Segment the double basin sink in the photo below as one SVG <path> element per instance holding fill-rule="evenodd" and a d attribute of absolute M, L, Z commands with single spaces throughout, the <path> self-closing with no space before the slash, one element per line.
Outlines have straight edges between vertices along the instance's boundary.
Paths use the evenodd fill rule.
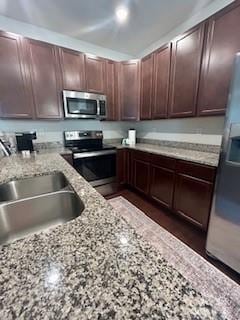
<path fill-rule="evenodd" d="M 62 172 L 55 172 L 49 174 L 10 181 L 0 185 L 0 244 L 9 243 L 17 239 L 23 238 L 28 235 L 35 233 L 56 225 L 64 223 L 79 216 L 84 209 L 84 205 Z"/>

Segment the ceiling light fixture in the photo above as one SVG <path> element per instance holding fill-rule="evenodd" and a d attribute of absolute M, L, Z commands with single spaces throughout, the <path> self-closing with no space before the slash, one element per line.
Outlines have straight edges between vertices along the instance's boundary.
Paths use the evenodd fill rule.
<path fill-rule="evenodd" d="M 128 8 L 125 7 L 125 6 L 121 6 L 117 8 L 115 12 L 117 20 L 119 23 L 123 23 L 127 20 L 129 13 Z"/>

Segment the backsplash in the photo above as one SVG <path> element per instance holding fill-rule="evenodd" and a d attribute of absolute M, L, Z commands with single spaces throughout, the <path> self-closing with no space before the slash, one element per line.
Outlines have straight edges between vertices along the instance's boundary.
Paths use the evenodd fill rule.
<path fill-rule="evenodd" d="M 137 138 L 139 142 L 166 145 L 172 144 L 172 146 L 183 147 L 187 144 L 196 150 L 214 150 L 211 152 L 219 152 L 224 124 L 224 117 L 220 116 L 216 117 L 188 118 L 186 119 L 169 119 L 148 121 L 132 122 L 126 122 L 120 121 L 116 122 L 112 122 L 92 120 L 74 120 L 52 121 L 11 120 L 0 120 L 0 136 L 4 133 L 11 133 L 13 136 L 16 131 L 37 131 L 37 140 L 34 141 L 34 144 L 38 144 L 38 148 L 46 148 L 46 142 L 48 147 L 58 147 L 63 145 L 63 131 L 68 130 L 103 130 L 104 140 L 108 140 L 109 143 L 120 143 L 122 139 L 127 137 L 129 128 L 135 128 L 137 131 Z"/>
<path fill-rule="evenodd" d="M 184 142 L 196 144 L 207 144 L 219 146 L 221 145 L 222 136 L 224 128 L 224 116 L 217 116 L 215 117 L 202 117 L 196 118 L 174 119 L 169 119 L 146 121 L 141 121 L 136 123 L 132 123 L 132 127 L 134 127 L 137 131 L 137 138 L 154 140 L 163 141 L 171 141 Z"/>
<path fill-rule="evenodd" d="M 155 145 L 159 146 L 163 146 L 177 148 L 192 150 L 199 151 L 214 153 L 219 153 L 220 151 L 220 146 L 217 145 L 207 144 L 196 143 L 184 142 L 175 141 L 150 139 L 138 138 L 137 139 L 137 143 L 142 143 Z"/>
<path fill-rule="evenodd" d="M 63 143 L 63 131 L 72 130 L 103 130 L 104 139 L 121 139 L 125 137 L 130 126 L 131 128 L 131 124 L 127 122 L 109 122 L 93 120 L 79 120 L 47 121 L 15 120 L 0 120 L 0 137 L 4 133 L 9 133 L 13 134 L 18 131 L 37 131 L 37 140 L 33 143 L 39 143 L 54 142 Z"/>
<path fill-rule="evenodd" d="M 33 140 L 34 150 L 38 151 L 37 150 L 62 148 L 63 146 L 63 141 L 55 141 L 37 142 L 37 140 Z M 116 145 L 117 144 L 121 144 L 122 140 L 122 138 L 118 138 L 114 139 L 104 139 L 104 143 L 107 144 L 112 144 Z"/>
<path fill-rule="evenodd" d="M 221 145 L 222 135 L 217 135 L 197 134 L 179 134 L 181 133 L 173 134 L 169 133 L 165 134 L 166 133 L 146 132 L 138 132 L 138 138 L 143 139 L 151 140 L 164 141 L 175 141 L 185 143 L 213 145 L 219 146 Z"/>

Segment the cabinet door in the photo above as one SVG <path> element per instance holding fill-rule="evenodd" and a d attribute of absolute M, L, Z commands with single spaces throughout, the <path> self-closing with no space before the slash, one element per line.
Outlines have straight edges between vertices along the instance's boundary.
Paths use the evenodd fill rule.
<path fill-rule="evenodd" d="M 26 44 L 28 47 L 29 61 L 33 95 L 36 114 L 36 118 L 47 119 L 57 119 L 62 118 L 62 106 L 61 97 L 60 72 L 59 61 L 57 53 L 56 47 L 49 44 L 38 41 L 32 40 L 26 40 Z"/>
<path fill-rule="evenodd" d="M 147 195 L 149 193 L 150 167 L 150 163 L 137 159 L 133 159 L 133 184 L 136 189 L 141 192 Z"/>
<path fill-rule="evenodd" d="M 87 91 L 92 92 L 101 93 L 105 93 L 105 82 L 106 60 L 102 58 L 94 56 L 88 55 L 87 54 L 85 58 L 86 60 L 86 75 Z"/>
<path fill-rule="evenodd" d="M 205 230 L 207 229 L 208 221 L 211 205 L 213 187 L 212 183 L 195 177 L 183 174 L 177 174 L 176 181 L 174 196 L 174 208 L 176 212 L 185 218 L 199 227 Z"/>
<path fill-rule="evenodd" d="M 61 65 L 63 84 L 63 89 L 68 90 L 79 91 L 83 91 L 86 89 L 85 76 L 85 57 L 83 53 L 78 52 L 64 48 L 59 48 L 59 50 Z"/>
<path fill-rule="evenodd" d="M 123 185 L 127 183 L 127 150 L 125 149 L 121 149 L 117 150 L 117 181 L 119 186 Z"/>
<path fill-rule="evenodd" d="M 29 86 L 27 83 L 27 74 L 25 69 L 26 63 L 25 57 L 25 53 L 23 49 L 21 37 L 13 34 L 8 33 L 0 32 L 0 104 L 0 116 L 8 118 L 30 118 L 33 116 L 31 95 L 28 90 Z"/>
<path fill-rule="evenodd" d="M 239 38 L 240 30 L 240 5 L 238 1 L 224 9 L 215 15 L 209 20 L 207 36 L 201 75 L 199 96 L 198 105 L 198 115 L 224 114 L 227 103 L 231 79 L 233 71 L 233 64 L 236 53 L 240 51 L 240 36 Z"/>
<path fill-rule="evenodd" d="M 117 73 L 116 66 L 117 66 L 116 62 L 107 59 L 106 64 L 106 85 L 107 105 L 107 120 L 118 120 L 118 109 L 116 93 L 117 81 Z"/>
<path fill-rule="evenodd" d="M 152 107 L 153 87 L 153 54 L 150 54 L 142 59 L 141 62 L 141 99 L 140 118 L 143 119 L 151 119 L 152 115 Z"/>
<path fill-rule="evenodd" d="M 171 44 L 169 44 L 157 50 L 154 54 L 154 98 L 152 110 L 152 118 L 155 119 L 167 118 L 168 114 L 169 87 L 170 81 L 170 73 L 171 51 Z"/>
<path fill-rule="evenodd" d="M 170 98 L 170 104 L 169 117 L 185 117 L 194 116 L 196 113 L 196 108 L 199 79 L 203 46 L 203 40 L 205 24 L 202 24 L 195 27 L 178 38 L 173 42 L 172 59 L 171 81 Z"/>
<path fill-rule="evenodd" d="M 121 62 L 119 69 L 119 90 L 120 90 L 119 94 L 121 114 L 121 120 L 139 120 L 140 94 L 140 70 L 139 61 L 133 60 L 135 61 L 131 61 Z"/>
<path fill-rule="evenodd" d="M 158 202 L 168 208 L 172 208 L 173 197 L 175 178 L 175 174 L 174 170 L 169 169 L 162 167 L 154 165 L 152 165 L 151 168 L 150 194 L 150 197 Z"/>
<path fill-rule="evenodd" d="M 134 180 L 133 159 L 134 150 L 128 149 L 127 150 L 127 184 L 128 184 L 132 187 L 134 187 Z"/>

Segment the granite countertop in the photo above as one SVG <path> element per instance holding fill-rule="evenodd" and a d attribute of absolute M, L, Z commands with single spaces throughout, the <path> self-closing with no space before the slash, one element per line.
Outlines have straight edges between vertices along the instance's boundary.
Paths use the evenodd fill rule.
<path fill-rule="evenodd" d="M 191 150 L 192 149 L 183 148 L 168 146 L 163 146 L 154 144 L 144 143 L 138 143 L 134 146 L 128 146 L 117 143 L 106 143 L 104 144 L 110 144 L 114 146 L 118 149 L 127 148 L 143 151 L 166 156 L 178 159 L 194 162 L 211 166 L 216 167 L 218 166 L 219 157 L 219 153 Z M 71 154 L 72 152 L 70 149 L 58 146 L 60 147 L 47 149 L 45 148 L 39 149 L 38 152 L 40 154 L 48 153 Z"/>
<path fill-rule="evenodd" d="M 197 151 L 188 149 L 179 148 L 167 146 L 163 146 L 144 143 L 138 143 L 134 146 L 126 146 L 119 144 L 114 145 L 118 148 L 128 148 L 152 153 L 166 156 L 178 159 L 194 162 L 211 166 L 216 167 L 218 166 L 219 156 L 219 154 L 217 153 L 201 151 Z"/>
<path fill-rule="evenodd" d="M 65 148 L 63 145 L 62 147 L 52 148 L 45 148 L 39 149 L 37 150 L 37 154 L 49 154 L 53 153 L 57 154 L 55 153 L 62 154 L 72 154 L 72 152 L 69 148 Z"/>
<path fill-rule="evenodd" d="M 81 215 L 74 220 L 41 233 L 30 236 L 7 245 L 0 246 L 0 319 L 116 319 L 224 319 L 221 313 L 214 308 L 204 296 L 191 287 L 190 283 L 152 247 L 140 237 L 100 194 L 96 191 L 58 154 L 53 152 L 34 156 L 29 159 L 23 159 L 19 156 L 0 159 L 0 183 L 15 178 L 43 174 L 54 171 L 62 171 L 85 204 L 85 209 Z"/>

